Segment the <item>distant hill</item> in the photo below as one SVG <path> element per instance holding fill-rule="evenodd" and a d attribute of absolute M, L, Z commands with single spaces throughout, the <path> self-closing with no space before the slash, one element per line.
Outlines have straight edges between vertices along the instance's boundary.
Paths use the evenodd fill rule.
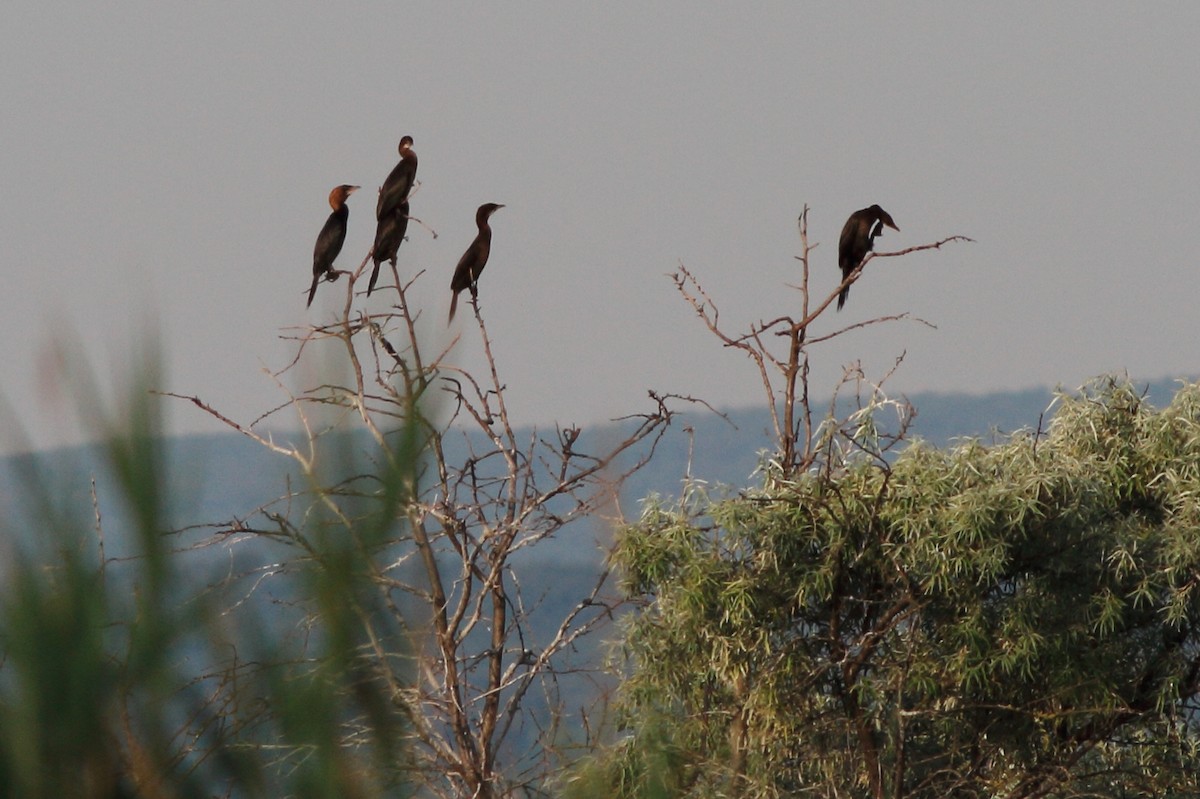
<path fill-rule="evenodd" d="M 164 442 L 173 527 L 240 518 L 283 493 L 287 479 L 298 480 L 290 460 L 267 451 L 235 432 L 175 437 Z M 628 481 L 624 493 L 625 512 L 636 512 L 636 502 L 652 493 L 669 497 L 677 495 L 686 474 L 713 483 L 741 486 L 749 484 L 759 462 L 760 453 L 771 448 L 769 415 L 761 409 L 724 410 L 725 419 L 701 408 L 689 408 L 675 418 L 648 467 Z M 10 530 L 36 530 L 38 516 L 21 517 L 16 499 L 29 494 L 22 479 L 39 486 L 55 486 L 57 511 L 72 508 L 91 519 L 90 479 L 97 474 L 100 505 L 108 531 L 119 531 L 122 509 L 110 495 L 98 449 L 90 445 L 0 458 L 0 490 Z M 907 397 L 918 412 L 910 433 L 936 445 L 944 445 L 958 437 L 988 437 L 1037 426 L 1055 395 L 1048 387 L 986 394 L 922 393 Z M 1166 405 L 1178 386 L 1174 379 L 1145 383 L 1148 401 L 1157 406 Z M 609 440 L 620 433 L 616 422 L 586 430 L 581 442 Z M 533 430 L 518 431 L 518 437 L 528 440 Z M 347 450 L 370 451 L 365 445 Z"/>
<path fill-rule="evenodd" d="M 688 473 L 688 442 L 684 426 L 694 428 L 694 445 L 690 474 L 699 479 L 736 486 L 747 485 L 759 462 L 759 452 L 772 449 L 771 422 L 766 410 L 756 409 L 725 410 L 729 423 L 710 413 L 690 412 L 677 422 L 647 471 L 637 476 L 627 487 L 626 496 L 643 497 L 652 492 L 668 496 L 677 495 L 682 478 Z M 1013 433 L 1023 428 L 1034 429 L 1049 422 L 1055 391 L 1049 388 L 1034 388 L 981 394 L 951 393 L 919 393 L 906 397 L 917 411 L 908 435 L 938 446 L 944 446 L 960 438 L 988 439 Z M 1147 401 L 1158 407 L 1168 404 L 1178 387 L 1177 380 L 1164 379 L 1140 384 L 1145 387 Z M 823 413 L 830 404 L 826 399 L 813 410 Z"/>

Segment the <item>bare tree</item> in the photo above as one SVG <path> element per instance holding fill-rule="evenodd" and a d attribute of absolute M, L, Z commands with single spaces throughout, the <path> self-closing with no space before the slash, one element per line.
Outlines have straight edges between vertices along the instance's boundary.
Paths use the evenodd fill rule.
<path fill-rule="evenodd" d="M 810 255 L 814 247 L 808 240 L 808 209 L 806 205 L 798 219 L 801 252 L 796 258 L 801 265 L 800 282 L 792 287 L 798 290 L 799 316 L 786 315 L 753 324 L 742 334 L 731 333 L 721 326 L 718 307 L 689 270 L 681 265 L 672 276 L 678 290 L 708 328 L 725 346 L 741 351 L 754 362 L 761 380 L 778 445 L 777 464 L 783 477 L 805 471 L 817 463 L 822 447 L 833 446 L 834 436 L 817 434 L 821 425 L 828 434 L 846 427 L 832 412 L 828 420 L 814 419 L 814 409 L 810 392 L 810 348 L 858 328 L 908 319 L 933 327 L 930 323 L 905 313 L 854 322 L 818 336 L 809 336 L 810 325 L 826 311 L 842 290 L 858 280 L 867 266 L 876 258 L 889 258 L 941 247 L 954 241 L 971 241 L 963 236 L 951 236 L 933 243 L 913 246 L 894 252 L 872 252 L 823 300 L 814 301 L 810 286 Z M 845 370 L 843 386 L 852 385 L 855 389 L 858 408 L 865 407 L 865 400 L 882 397 L 878 390 L 891 373 L 871 386 L 857 364 Z M 903 429 L 911 409 L 906 406 L 900 409 Z M 862 396 L 865 387 L 871 397 Z"/>
<path fill-rule="evenodd" d="M 555 746 L 565 739 L 561 679 L 583 667 L 572 659 L 581 638 L 611 618 L 618 602 L 602 563 L 551 625 L 530 623 L 542 597 L 523 594 L 529 568 L 540 568 L 523 554 L 573 525 L 619 517 L 618 491 L 627 477 L 647 463 L 671 418 L 667 397 L 650 392 L 650 410 L 618 419 L 619 439 L 603 442 L 574 426 L 521 434 L 508 406 L 506 389 L 478 303 L 471 301 L 487 371 L 479 376 L 454 364 L 458 338 L 436 353 L 424 349 L 419 330 L 421 312 L 410 304 L 411 289 L 423 274 L 402 281 L 393 265 L 392 307 L 379 314 L 356 309 L 357 284 L 370 257 L 345 280 L 345 302 L 334 320 L 294 335 L 297 356 L 274 377 L 281 388 L 310 350 L 331 345 L 348 372 L 347 378 L 306 387 L 248 425 L 231 420 L 197 396 L 183 397 L 296 466 L 304 484 L 251 516 L 216 525 L 210 542 L 265 540 L 285 544 L 285 558 L 315 561 L 322 557 L 313 535 L 350 542 L 361 559 L 366 586 L 347 599 L 356 613 L 357 658 L 351 668 L 362 671 L 364 685 L 383 686 L 390 713 L 406 728 L 407 754 L 395 763 L 396 779 L 443 797 L 491 797 L 538 792 L 556 763 Z M 362 448 L 364 438 L 335 437 L 347 428 L 367 431 L 372 469 L 344 472 L 329 469 L 330 443 Z M 366 713 L 345 720 L 341 740 L 348 746 L 362 744 L 381 724 Z M 297 414 L 304 435 L 296 442 L 282 443 L 263 429 L 286 411 Z M 282 567 L 255 575 L 254 591 L 288 570 Z"/>

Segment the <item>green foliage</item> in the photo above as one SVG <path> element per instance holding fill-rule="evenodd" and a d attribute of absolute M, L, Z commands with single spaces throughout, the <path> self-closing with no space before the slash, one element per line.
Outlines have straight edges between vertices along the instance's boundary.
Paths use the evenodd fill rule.
<path fill-rule="evenodd" d="M 800 474 L 766 473 L 761 489 L 718 499 L 692 489 L 677 507 L 650 502 L 640 523 L 624 530 L 616 554 L 630 592 L 647 600 L 645 611 L 628 619 L 624 647 L 631 668 L 622 693 L 630 737 L 587 773 L 623 796 L 673 795 L 969 797 L 1184 796 L 1200 793 L 1200 595 L 1200 385 L 1185 385 L 1165 410 L 1149 408 L 1130 385 L 1104 380 L 1077 397 L 1064 396 L 1046 434 L 1022 433 L 994 446 L 968 440 L 946 451 L 915 443 L 895 458 L 837 456 Z M 657 759 L 656 790 L 627 775 L 642 774 L 650 752 L 671 753 Z"/>
<path fill-rule="evenodd" d="M 91 406 L 92 425 L 105 433 L 104 467 L 95 479 L 119 508 L 107 508 L 123 521 L 117 535 L 106 529 L 98 498 L 94 518 L 79 518 L 58 508 L 63 487 L 45 479 L 31 459 L 22 509 L 10 506 L 3 519 L 9 552 L 0 593 L 0 781 L 4 795 L 31 797 L 323 797 L 408 795 L 402 746 L 405 722 L 392 698 L 402 687 L 369 656 L 370 633 L 384 634 L 379 603 L 371 589 L 371 555 L 401 496 L 390 490 L 382 508 L 356 526 L 357 537 L 332 537 L 318 519 L 305 528 L 309 555 L 294 572 L 310 613 L 302 642 L 276 624 L 281 617 L 227 604 L 217 592 L 199 593 L 184 568 L 201 563 L 188 548 L 170 549 L 166 518 L 173 498 L 166 489 L 170 467 L 161 450 L 157 406 L 143 386 L 156 382 L 148 370 L 118 422 Z M 378 472 L 390 486 L 410 483 L 416 452 Z M 120 557 L 105 553 L 105 546 L 125 550 Z"/>

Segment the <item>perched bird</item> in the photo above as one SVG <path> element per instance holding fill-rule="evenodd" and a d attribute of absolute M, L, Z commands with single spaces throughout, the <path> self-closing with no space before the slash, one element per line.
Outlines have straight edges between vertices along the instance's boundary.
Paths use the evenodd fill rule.
<path fill-rule="evenodd" d="M 343 184 L 334 188 L 329 195 L 329 203 L 333 210 L 319 234 L 314 248 L 313 279 L 308 298 L 307 306 L 311 306 L 317 286 L 321 279 L 335 280 L 339 274 L 333 270 L 333 264 L 341 250 L 345 239 L 349 212 L 345 201 L 359 186 Z"/>
<path fill-rule="evenodd" d="M 839 243 L 839 263 L 844 281 L 862 262 L 865 257 L 873 248 L 873 240 L 881 235 L 884 224 L 899 231 L 891 216 L 877 204 L 853 213 L 847 220 L 842 230 Z M 848 286 L 841 290 L 838 300 L 837 309 L 841 310 L 848 296 L 849 290 Z"/>
<path fill-rule="evenodd" d="M 396 262 L 398 249 L 404 238 L 407 229 L 409 217 L 409 203 L 405 199 L 389 214 L 378 221 L 372 256 L 374 264 L 367 291 L 368 297 L 375 287 L 379 274 L 382 261 L 389 261 L 394 266 Z"/>
<path fill-rule="evenodd" d="M 469 289 L 472 297 L 477 297 L 477 281 L 489 258 L 492 232 L 487 220 L 493 213 L 504 206 L 496 203 L 485 203 L 478 208 L 476 218 L 478 232 L 474 240 L 459 260 L 450 285 L 453 293 L 448 322 L 452 322 L 456 311 L 458 295 L 463 289 Z"/>
<path fill-rule="evenodd" d="M 381 222 L 393 212 L 402 202 L 406 201 L 414 183 L 418 162 L 417 156 L 412 149 L 413 141 L 411 136 L 406 135 L 401 140 L 399 146 L 400 162 L 395 166 L 382 185 L 377 202 L 376 217 Z"/>

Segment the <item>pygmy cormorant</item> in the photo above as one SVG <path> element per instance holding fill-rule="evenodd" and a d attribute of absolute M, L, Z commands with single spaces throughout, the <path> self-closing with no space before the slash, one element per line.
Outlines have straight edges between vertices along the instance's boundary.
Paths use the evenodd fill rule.
<path fill-rule="evenodd" d="M 839 243 L 839 263 L 844 281 L 862 262 L 866 256 L 873 248 L 873 240 L 881 235 L 883 224 L 900 231 L 889 214 L 876 204 L 853 213 L 847 220 L 842 230 Z M 839 294 L 837 309 L 841 310 L 848 296 L 850 286 L 846 286 Z"/>
<path fill-rule="evenodd" d="M 453 292 L 448 321 L 452 323 L 456 310 L 458 294 L 465 289 L 469 289 L 472 297 L 477 297 L 477 281 L 489 258 L 492 231 L 488 223 L 489 216 L 504 205 L 493 203 L 485 203 L 478 208 L 476 218 L 478 232 L 474 240 L 460 259 L 455 270 L 450 286 Z"/>
<path fill-rule="evenodd" d="M 406 198 L 389 214 L 378 221 L 372 257 L 374 264 L 367 291 L 368 297 L 375 287 L 379 274 L 382 261 L 389 261 L 394 266 L 396 262 L 398 249 L 404 238 L 407 229 L 409 217 L 409 204 Z"/>
<path fill-rule="evenodd" d="M 347 231 L 348 211 L 346 200 L 359 186 L 343 184 L 334 188 L 329 195 L 329 203 L 333 210 L 319 234 L 314 248 L 313 277 L 307 305 L 311 305 L 318 284 L 322 278 L 336 280 L 337 274 L 333 269 L 333 264 L 342 248 Z"/>
<path fill-rule="evenodd" d="M 414 183 L 418 162 L 417 156 L 412 149 L 413 141 L 411 136 L 406 135 L 400 140 L 399 149 L 401 159 L 385 180 L 380 190 L 377 205 L 377 219 L 381 222 L 397 208 L 401 202 L 406 201 Z"/>

